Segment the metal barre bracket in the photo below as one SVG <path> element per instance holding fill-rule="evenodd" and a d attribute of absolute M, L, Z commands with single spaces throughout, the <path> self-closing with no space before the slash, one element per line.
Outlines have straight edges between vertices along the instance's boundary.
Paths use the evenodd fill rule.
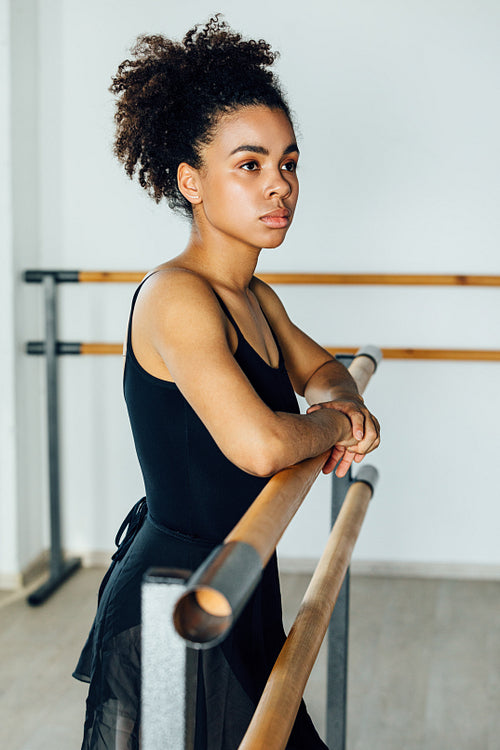
<path fill-rule="evenodd" d="M 362 482 L 368 485 L 371 489 L 373 494 L 379 479 L 379 473 L 375 466 L 369 465 L 361 466 L 356 475 L 353 479 L 353 482 Z"/>
<path fill-rule="evenodd" d="M 375 366 L 375 371 L 382 360 L 383 356 L 382 352 L 380 348 L 373 345 L 365 345 L 358 349 L 355 354 L 354 358 L 365 356 L 372 360 Z"/>
<path fill-rule="evenodd" d="M 37 269 L 33 270 L 25 270 L 23 277 L 25 282 L 30 283 L 43 283 L 45 277 L 52 277 L 55 283 L 72 283 L 79 282 L 79 271 L 75 270 L 42 270 Z"/>
<path fill-rule="evenodd" d="M 56 356 L 65 355 L 77 355 L 81 354 L 81 346 L 80 342 L 66 342 L 56 341 Z M 26 353 L 30 355 L 45 355 L 46 353 L 45 341 L 31 341 L 26 343 Z"/>

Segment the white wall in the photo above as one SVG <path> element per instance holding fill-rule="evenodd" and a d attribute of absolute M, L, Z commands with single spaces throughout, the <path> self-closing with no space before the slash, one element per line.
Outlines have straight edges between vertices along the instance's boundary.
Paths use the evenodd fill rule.
<path fill-rule="evenodd" d="M 30 334 L 40 339 L 41 319 L 39 300 L 22 282 L 22 272 L 26 267 L 39 265 L 39 182 L 38 104 L 39 96 L 38 59 L 39 53 L 37 0 L 20 0 L 1 4 L 1 37 L 2 71 L 0 87 L 2 97 L 1 120 L 1 155 L 0 220 L 2 247 L 2 268 L 0 306 L 2 321 L 1 425 L 0 434 L 1 470 L 1 506 L 0 579 L 2 585 L 15 584 L 19 579 L 19 573 L 46 544 L 46 490 L 44 458 L 45 440 L 43 429 L 43 387 L 40 380 L 42 363 L 24 355 L 24 342 Z"/>
<path fill-rule="evenodd" d="M 252 3 L 221 3 L 229 22 L 249 35 L 266 38 L 283 52 L 278 67 L 297 117 L 301 152 L 301 201 L 296 221 L 282 249 L 263 253 L 260 270 L 455 273 L 498 273 L 500 104 L 497 96 L 500 62 L 497 35 L 500 7 L 490 0 L 344 1 L 290 4 L 285 8 L 257 0 Z M 147 269 L 181 250 L 187 235 L 187 224 L 153 202 L 128 180 L 111 153 L 113 103 L 107 89 L 111 76 L 139 32 L 161 32 L 178 38 L 195 22 L 205 20 L 213 9 L 209 2 L 165 3 L 159 0 L 90 2 L 52 0 L 38 4 L 39 82 L 39 263 L 42 267 Z M 367 398 L 383 425 L 383 445 L 373 458 L 382 478 L 356 551 L 357 560 L 377 561 L 500 565 L 498 492 L 490 478 L 500 446 L 496 425 L 500 404 L 497 363 L 383 362 Z M 120 358 L 67 358 L 61 361 L 65 544 L 74 551 L 107 550 L 120 519 L 143 490 L 121 396 Z M 387 346 L 499 348 L 500 302 L 495 289 L 359 288 L 283 288 L 279 290 L 295 320 L 326 345 L 353 346 L 367 342 Z M 61 339 L 119 340 L 123 335 L 132 288 L 80 285 L 61 288 Z M 316 557 L 325 539 L 328 515 L 328 484 L 320 481 L 281 545 L 282 557 Z M 32 509 L 41 504 L 31 491 Z M 41 290 L 29 288 L 31 299 Z"/>
<path fill-rule="evenodd" d="M 3 354 L 2 365 L 0 369 L 0 392 L 2 396 L 0 415 L 0 527 L 3 531 L 0 546 L 0 570 L 5 578 L 10 576 L 9 584 L 16 581 L 17 561 L 17 539 L 12 531 L 17 528 L 16 507 L 15 393 L 15 372 L 14 368 L 15 342 L 14 290 L 12 260 L 12 219 L 11 162 L 10 144 L 11 140 L 10 115 L 11 72 L 10 65 L 10 12 L 9 3 L 5 0 L 0 1 L 0 91 L 4 105 L 0 110 L 0 245 L 3 249 L 2 254 L 2 264 L 3 272 L 0 276 L 0 294 L 3 324 L 0 328 L 0 347 Z"/>

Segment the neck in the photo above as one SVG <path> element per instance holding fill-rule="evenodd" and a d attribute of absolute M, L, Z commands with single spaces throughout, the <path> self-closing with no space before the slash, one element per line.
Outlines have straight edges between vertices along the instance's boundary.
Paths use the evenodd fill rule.
<path fill-rule="evenodd" d="M 182 261 L 189 267 L 204 275 L 214 287 L 222 287 L 235 292 L 246 291 L 254 274 L 261 249 L 248 245 L 227 237 L 212 237 L 202 236 L 194 222 L 187 247 L 181 255 Z"/>

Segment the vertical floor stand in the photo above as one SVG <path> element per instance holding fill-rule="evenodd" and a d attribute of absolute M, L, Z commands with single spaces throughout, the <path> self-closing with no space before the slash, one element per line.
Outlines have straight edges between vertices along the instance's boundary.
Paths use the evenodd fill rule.
<path fill-rule="evenodd" d="M 58 379 L 57 364 L 57 318 L 56 275 L 48 273 L 43 275 L 44 304 L 45 308 L 45 338 L 44 351 L 45 355 L 48 443 L 49 483 L 50 527 L 50 570 L 48 580 L 32 593 L 27 600 L 29 604 L 35 606 L 42 603 L 71 575 L 81 566 L 80 558 L 64 559 L 61 542 L 61 515 L 59 469 Z"/>
<path fill-rule="evenodd" d="M 347 662 L 349 618 L 349 592 L 350 586 L 349 571 L 348 569 L 332 615 L 328 632 L 327 701 L 327 716 L 326 727 L 328 747 L 332 750 L 345 750 L 346 742 L 347 684 Z M 331 525 L 334 525 L 351 482 L 351 471 L 344 478 L 332 477 Z"/>
<path fill-rule="evenodd" d="M 327 675 L 326 728 L 327 746 L 333 750 L 345 750 L 346 744 L 347 686 L 347 666 L 349 614 L 350 573 L 348 569 L 332 615 L 327 636 Z M 350 469 L 345 477 L 339 478 L 332 474 L 331 506 L 331 528 L 335 523 L 352 480 L 352 474 Z M 339 354 L 335 358 L 347 367 L 352 362 L 353 356 Z"/>
<path fill-rule="evenodd" d="M 175 630 L 173 616 L 175 604 L 185 589 L 185 584 L 191 573 L 173 569 L 152 568 L 144 575 L 142 586 L 142 613 L 141 652 L 142 656 L 141 703 L 141 749 L 146 750 L 193 750 L 195 737 L 195 719 L 197 684 L 198 651 L 187 646 L 185 641 Z"/>

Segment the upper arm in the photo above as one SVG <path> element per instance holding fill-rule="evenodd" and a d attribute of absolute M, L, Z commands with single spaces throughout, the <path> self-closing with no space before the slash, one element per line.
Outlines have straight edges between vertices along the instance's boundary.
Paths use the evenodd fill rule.
<path fill-rule="evenodd" d="M 205 425 L 224 454 L 234 463 L 250 473 L 265 474 L 265 443 L 272 439 L 275 415 L 260 398 L 235 360 L 229 344 L 227 320 L 212 290 L 206 281 L 189 271 L 171 269 L 153 276 L 145 283 L 137 300 L 134 317 L 139 335 L 148 337 L 152 345 L 166 365 L 176 385 Z"/>
<path fill-rule="evenodd" d="M 287 371 L 295 391 L 300 395 L 304 395 L 306 384 L 318 369 L 327 362 L 335 360 L 333 356 L 325 349 L 318 344 L 292 322 L 278 296 L 272 288 L 259 279 L 255 278 L 252 282 L 252 288 L 258 299 L 279 341 L 283 354 Z"/>

